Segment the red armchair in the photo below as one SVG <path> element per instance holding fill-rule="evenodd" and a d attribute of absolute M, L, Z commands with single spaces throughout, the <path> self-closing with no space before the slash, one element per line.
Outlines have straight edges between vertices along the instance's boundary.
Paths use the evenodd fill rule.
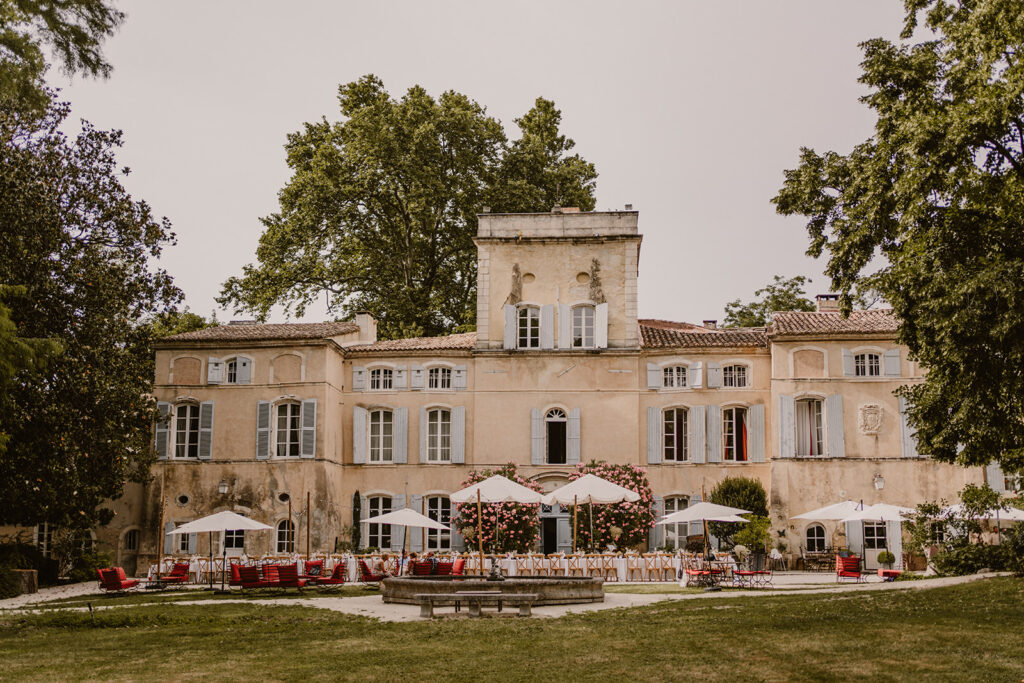
<path fill-rule="evenodd" d="M 339 586 L 345 584 L 345 562 L 339 561 L 335 566 L 333 571 L 330 577 L 321 577 L 316 579 L 316 586 Z"/>
<path fill-rule="evenodd" d="M 853 556 L 845 558 L 837 555 L 836 560 L 836 579 L 837 583 L 846 578 L 852 579 L 858 583 L 864 581 L 860 567 L 860 558 Z"/>
<path fill-rule="evenodd" d="M 300 591 L 306 585 L 307 581 L 299 577 L 298 573 L 297 562 L 296 563 L 281 565 L 277 566 L 278 574 L 278 585 L 282 588 L 295 588 Z"/>
<path fill-rule="evenodd" d="M 230 570 L 231 574 L 229 582 L 229 586 L 241 586 L 242 584 L 241 565 L 237 563 L 230 563 Z"/>
<path fill-rule="evenodd" d="M 239 568 L 240 585 L 242 589 L 250 589 L 274 587 L 278 587 L 277 571 L 274 565 L 273 580 L 269 579 L 268 565 L 264 565 L 264 575 L 261 579 L 259 567 L 245 566 Z"/>
<path fill-rule="evenodd" d="M 304 567 L 304 574 L 302 578 L 312 581 L 318 580 L 324 576 L 324 560 L 312 560 L 310 561 L 306 561 Z"/>
<path fill-rule="evenodd" d="M 376 574 L 371 571 L 365 560 L 359 559 L 360 579 L 363 583 L 373 583 L 378 584 L 383 580 L 384 576 L 383 574 Z"/>
<path fill-rule="evenodd" d="M 182 563 L 175 563 L 171 572 L 166 575 L 160 577 L 159 580 L 163 585 L 174 585 L 183 584 L 188 582 L 190 565 L 186 562 Z"/>
<path fill-rule="evenodd" d="M 140 581 L 133 579 L 128 580 L 122 567 L 112 567 L 114 568 L 98 569 L 100 583 L 100 589 L 109 592 L 119 592 L 128 590 L 139 585 Z"/>

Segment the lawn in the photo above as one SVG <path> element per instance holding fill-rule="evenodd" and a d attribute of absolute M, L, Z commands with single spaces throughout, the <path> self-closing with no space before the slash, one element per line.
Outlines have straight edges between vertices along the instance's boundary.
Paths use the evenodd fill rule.
<path fill-rule="evenodd" d="M 553 620 L 512 618 L 401 623 L 380 623 L 321 610 L 260 604 L 162 605 L 87 613 L 52 612 L 29 616 L 0 615 L 0 680 L 319 680 L 340 679 L 365 681 L 443 677 L 455 680 L 659 680 L 698 677 L 701 681 L 871 679 L 876 680 L 1020 680 L 1024 675 L 1024 581 L 1006 578 L 935 589 L 823 595 L 738 596 L 711 600 L 672 601 L 628 610 L 611 610 Z"/>

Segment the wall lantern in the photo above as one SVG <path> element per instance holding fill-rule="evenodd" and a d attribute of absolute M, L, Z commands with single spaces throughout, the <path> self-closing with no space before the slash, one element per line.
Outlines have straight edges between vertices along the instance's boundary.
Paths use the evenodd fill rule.
<path fill-rule="evenodd" d="M 222 479 L 218 485 L 218 492 L 222 495 L 227 494 L 229 486 L 226 480 Z"/>
<path fill-rule="evenodd" d="M 880 490 L 884 489 L 885 482 L 883 477 L 879 474 L 875 474 L 873 480 L 874 486 L 876 490 Z"/>

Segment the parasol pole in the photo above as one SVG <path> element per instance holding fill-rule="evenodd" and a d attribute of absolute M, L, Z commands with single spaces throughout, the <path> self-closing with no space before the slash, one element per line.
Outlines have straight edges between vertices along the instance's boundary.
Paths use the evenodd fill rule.
<path fill-rule="evenodd" d="M 577 518 L 578 504 L 578 495 L 574 494 L 573 515 L 573 553 L 575 553 L 577 549 L 577 526 L 578 522 Z"/>
<path fill-rule="evenodd" d="M 482 529 L 482 505 L 480 488 L 478 484 L 477 493 L 478 531 L 477 529 L 479 555 L 480 553 L 480 570 L 481 574 L 484 574 L 484 559 L 483 552 Z"/>
<path fill-rule="evenodd" d="M 157 574 L 156 572 L 158 584 L 160 580 L 162 563 L 162 557 L 165 551 L 163 544 L 164 538 L 165 510 L 166 500 L 166 496 L 164 493 L 162 496 L 160 512 L 160 520 L 158 532 Z M 162 484 L 161 488 L 163 488 L 163 477 L 162 480 Z"/>
<path fill-rule="evenodd" d="M 289 495 L 288 504 L 288 518 L 289 526 L 286 538 L 287 538 L 286 547 L 286 552 L 294 552 L 294 525 L 292 519 L 292 507 L 291 498 Z"/>
<path fill-rule="evenodd" d="M 595 546 L 595 541 L 593 529 L 593 502 L 591 497 L 589 504 L 589 516 L 590 538 L 590 548 L 591 552 L 594 552 Z"/>
<path fill-rule="evenodd" d="M 306 549 L 306 561 L 308 562 L 310 558 L 310 531 L 311 505 L 310 501 L 311 493 L 307 490 L 306 521 L 307 519 Z"/>
<path fill-rule="evenodd" d="M 210 561 L 208 574 L 209 576 L 209 587 L 211 591 L 213 588 L 213 574 L 212 567 L 213 553 L 212 534 L 212 530 L 208 532 L 209 546 L 209 561 Z"/>

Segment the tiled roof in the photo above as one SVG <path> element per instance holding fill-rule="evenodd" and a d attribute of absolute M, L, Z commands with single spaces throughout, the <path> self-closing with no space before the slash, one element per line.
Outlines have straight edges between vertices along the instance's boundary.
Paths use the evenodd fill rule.
<path fill-rule="evenodd" d="M 357 332 L 360 328 L 353 322 L 322 322 L 316 323 L 250 324 L 227 324 L 170 336 L 165 341 L 255 341 L 305 339 L 322 339 Z"/>
<path fill-rule="evenodd" d="M 435 337 L 424 337 L 400 339 L 381 341 L 366 345 L 355 346 L 346 348 L 346 353 L 363 353 L 391 351 L 450 350 L 472 350 L 475 346 L 477 336 L 474 332 Z"/>
<path fill-rule="evenodd" d="M 870 310 L 852 311 L 848 318 L 837 312 L 779 312 L 774 314 L 771 334 L 776 335 L 867 333 L 897 333 L 899 322 L 890 309 Z"/>
<path fill-rule="evenodd" d="M 767 346 L 767 338 L 765 328 L 725 328 L 711 329 L 686 323 L 677 323 L 665 321 L 644 319 L 639 321 L 643 348 L 713 347 Z"/>

